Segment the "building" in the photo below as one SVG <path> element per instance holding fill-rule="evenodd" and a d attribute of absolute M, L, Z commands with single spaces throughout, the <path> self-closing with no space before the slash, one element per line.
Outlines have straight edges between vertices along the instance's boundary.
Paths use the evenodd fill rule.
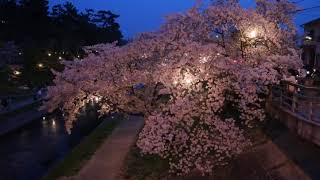
<path fill-rule="evenodd" d="M 302 43 L 303 52 L 302 54 L 302 58 L 305 64 L 306 65 L 310 68 L 320 70 L 320 18 L 314 20 L 304 24 L 302 26 L 304 29 L 304 35 Z"/>

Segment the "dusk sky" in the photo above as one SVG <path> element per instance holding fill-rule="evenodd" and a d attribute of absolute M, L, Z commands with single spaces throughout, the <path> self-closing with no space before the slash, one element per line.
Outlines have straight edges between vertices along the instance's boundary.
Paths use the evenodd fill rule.
<path fill-rule="evenodd" d="M 83 10 L 87 8 L 91 8 L 97 10 L 110 10 L 115 13 L 120 15 L 118 21 L 121 25 L 121 29 L 125 37 L 128 38 L 132 37 L 138 33 L 142 32 L 155 30 L 164 22 L 165 16 L 171 13 L 178 12 L 182 12 L 194 5 L 195 0 L 70 0 L 79 10 Z M 310 10 L 305 12 L 298 15 L 296 22 L 297 25 L 300 25 L 313 19 L 320 18 L 320 8 L 318 9 Z M 320 5 L 320 0 L 305 0 L 298 4 L 300 7 L 305 8 Z M 254 7 L 254 0 L 241 0 L 241 4 L 245 7 Z M 66 0 L 51 0 L 51 4 L 64 3 Z M 295 0 L 300 1 L 302 0 Z"/>

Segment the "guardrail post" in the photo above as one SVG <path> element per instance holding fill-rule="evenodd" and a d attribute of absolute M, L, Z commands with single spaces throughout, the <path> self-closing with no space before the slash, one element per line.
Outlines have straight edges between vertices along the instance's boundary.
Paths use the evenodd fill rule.
<path fill-rule="evenodd" d="M 284 105 L 283 104 L 283 87 L 280 86 L 280 106 Z"/>
<path fill-rule="evenodd" d="M 308 119 L 308 120 L 312 121 L 313 111 L 313 103 L 311 100 L 309 103 Z"/>
<path fill-rule="evenodd" d="M 294 114 L 296 110 L 297 98 L 294 92 L 292 99 L 292 108 L 291 110 Z"/>

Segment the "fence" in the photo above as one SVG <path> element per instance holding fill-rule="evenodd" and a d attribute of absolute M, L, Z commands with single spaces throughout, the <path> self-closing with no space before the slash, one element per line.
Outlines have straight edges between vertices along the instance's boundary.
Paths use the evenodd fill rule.
<path fill-rule="evenodd" d="M 274 86 L 271 89 L 270 97 L 274 106 L 278 106 L 284 110 L 296 116 L 300 119 L 320 126 L 320 88 L 311 87 L 307 87 L 302 85 L 295 84 L 288 82 L 282 82 L 280 85 Z"/>

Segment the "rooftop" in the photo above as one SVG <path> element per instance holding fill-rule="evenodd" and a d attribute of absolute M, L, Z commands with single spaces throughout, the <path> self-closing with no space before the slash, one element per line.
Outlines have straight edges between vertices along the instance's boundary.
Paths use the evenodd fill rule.
<path fill-rule="evenodd" d="M 302 27 L 307 26 L 313 25 L 319 23 L 320 23 L 320 18 L 316 18 L 318 19 L 315 19 L 306 23 L 301 25 Z"/>

